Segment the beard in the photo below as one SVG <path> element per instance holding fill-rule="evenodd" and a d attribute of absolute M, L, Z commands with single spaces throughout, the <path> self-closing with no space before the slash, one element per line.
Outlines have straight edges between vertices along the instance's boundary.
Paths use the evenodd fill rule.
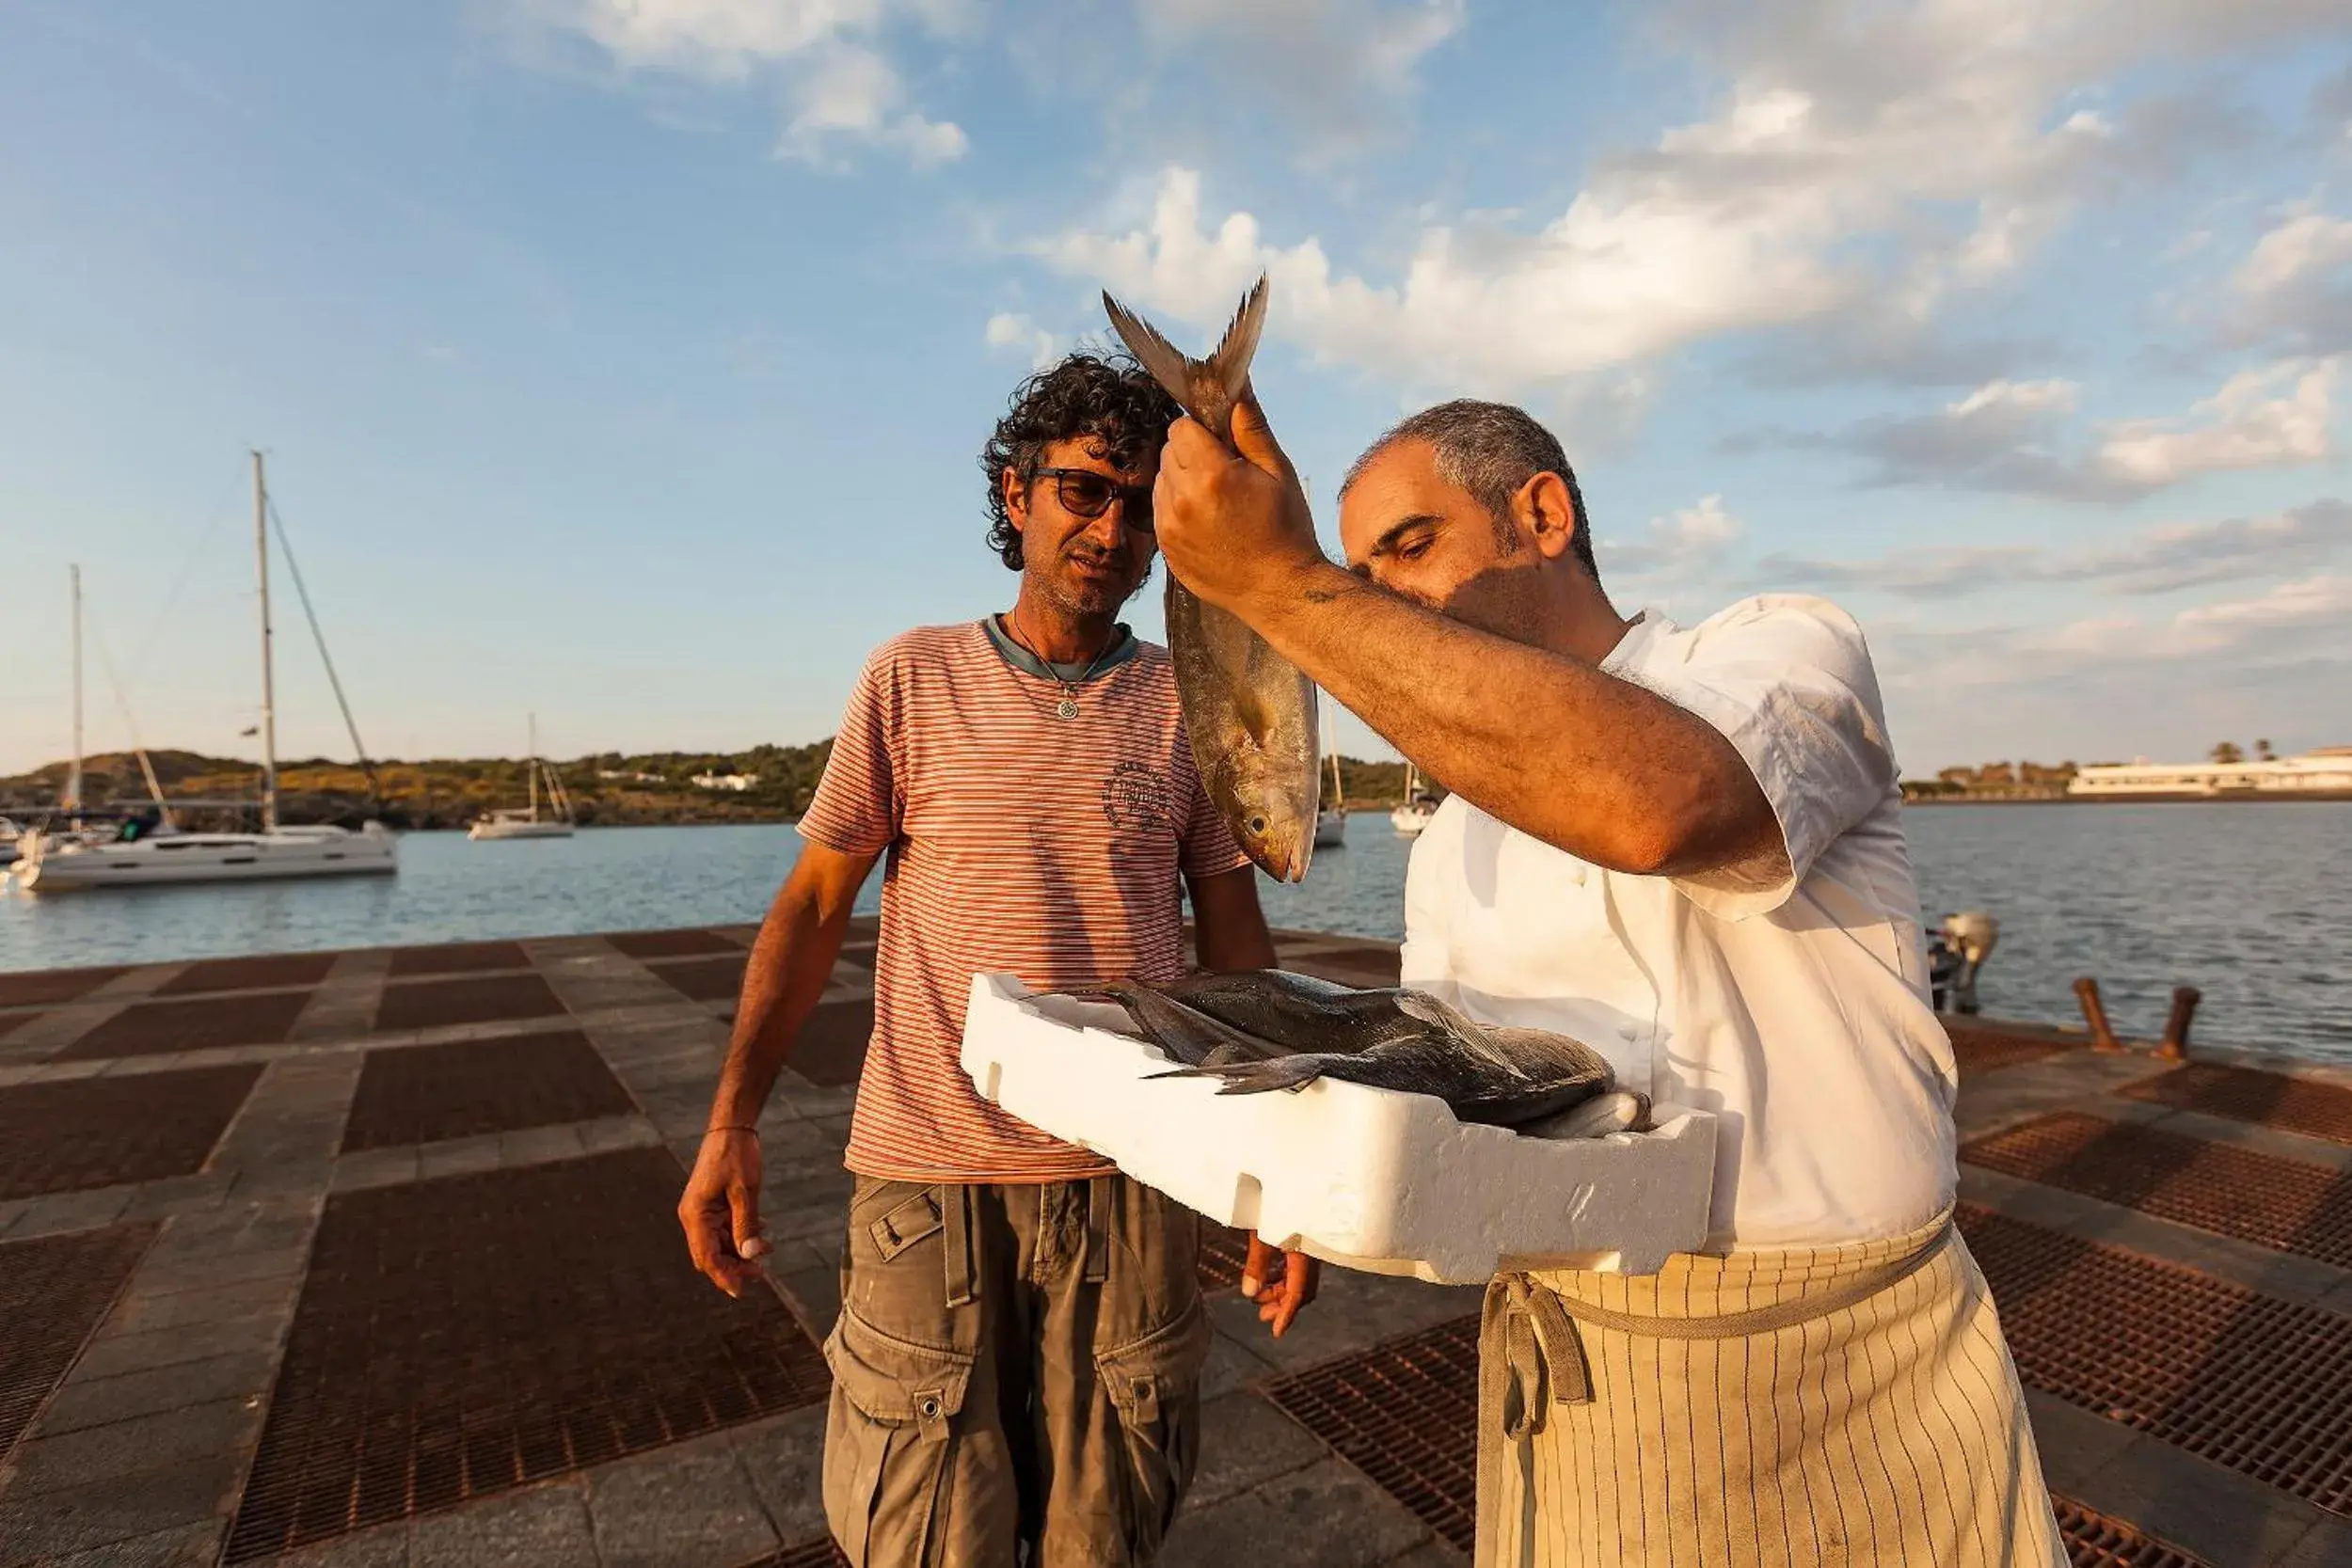
<path fill-rule="evenodd" d="M 1135 598 L 1149 582 L 1152 574 L 1152 562 L 1146 562 L 1132 582 L 1123 583 L 1116 578 L 1090 577 L 1069 569 L 1042 577 L 1038 584 L 1050 603 L 1073 615 L 1094 616 L 1111 613 Z"/>

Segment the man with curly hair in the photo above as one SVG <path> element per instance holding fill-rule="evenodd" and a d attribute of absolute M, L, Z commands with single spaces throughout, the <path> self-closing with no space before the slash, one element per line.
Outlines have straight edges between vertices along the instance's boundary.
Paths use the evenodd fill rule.
<path fill-rule="evenodd" d="M 751 1287 L 761 1253 L 759 1114 L 797 1034 L 827 985 L 858 890 L 886 853 L 872 1031 L 844 1157 L 855 1178 L 844 1250 L 842 1310 L 824 1349 L 834 1375 L 822 1485 L 829 1524 L 853 1564 L 1108 1565 L 1149 1561 L 1190 1481 L 1198 1448 L 1199 1382 L 1210 1338 L 1197 1286 L 1198 1217 L 1087 1150 L 1060 1142 L 982 1100 L 959 1066 L 961 1022 L 973 974 L 1009 972 L 1038 990 L 1176 977 L 1184 969 L 1182 895 L 1190 895 L 1200 967 L 1235 971 L 1276 963 L 1249 865 L 1204 795 L 1184 734 L 1170 659 L 1115 619 L 1146 580 L 1155 554 L 1150 508 L 1159 449 L 1177 406 L 1130 361 L 1074 355 L 1025 382 L 982 452 L 993 546 L 1021 584 L 1009 612 L 895 637 L 866 661 L 801 832 L 805 846 L 755 942 L 730 1049 L 680 1213 L 697 1266 L 732 1295 Z M 1260 1312 L 1279 1335 L 1314 1290 L 1312 1262 L 1288 1257 Z M 1269 1254 L 1252 1239 L 1251 1278 L 1271 1273 Z"/>

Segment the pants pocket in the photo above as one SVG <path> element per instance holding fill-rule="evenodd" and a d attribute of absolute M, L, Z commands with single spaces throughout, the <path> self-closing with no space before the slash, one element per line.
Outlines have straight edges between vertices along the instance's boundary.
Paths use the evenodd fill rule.
<path fill-rule="evenodd" d="M 1123 1495 L 1128 1537 L 1140 1556 L 1148 1559 L 1161 1544 L 1195 1473 L 1198 1459 L 1200 1383 L 1209 1346 L 1210 1328 L 1204 1308 L 1197 1298 L 1170 1323 L 1133 1342 L 1096 1353 L 1095 1363 L 1100 1385 L 1117 1414 L 1123 1442 L 1123 1464 L 1114 1467 Z"/>
<path fill-rule="evenodd" d="M 822 1348 L 834 1380 L 828 1418 L 822 1489 L 829 1528 L 855 1568 L 908 1568 L 938 1560 L 945 1540 L 959 1420 L 974 1369 L 975 1354 L 914 1343 L 889 1335 L 845 1307 Z"/>

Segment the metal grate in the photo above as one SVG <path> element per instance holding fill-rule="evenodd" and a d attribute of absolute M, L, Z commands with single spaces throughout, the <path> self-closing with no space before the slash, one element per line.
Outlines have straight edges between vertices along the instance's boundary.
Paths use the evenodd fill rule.
<path fill-rule="evenodd" d="M 129 972 L 127 966 L 109 966 L 0 974 L 0 1006 L 44 1006 L 76 1000 L 110 981 Z"/>
<path fill-rule="evenodd" d="M 1471 1315 L 1276 1380 L 1265 1386 L 1266 1397 L 1381 1485 L 1432 1528 L 1465 1552 L 1473 1545 L 1475 1504 L 1476 1345 L 1479 1321 Z M 2206 1568 L 2201 1562 L 2114 1519 L 2063 1497 L 2053 1498 L 2074 1568 Z"/>
<path fill-rule="evenodd" d="M 2352 1174 L 2168 1132 L 2061 1111 L 1964 1146 L 1962 1156 L 1972 1164 L 2142 1211 L 2157 1217 L 2343 1267 L 2352 1267 Z"/>
<path fill-rule="evenodd" d="M 313 986 L 325 979 L 338 958 L 334 953 L 266 955 L 197 962 L 160 988 L 160 994 L 182 994 L 226 990 Z"/>
<path fill-rule="evenodd" d="M 661 963 L 652 966 L 652 973 L 683 995 L 698 1001 L 733 1001 L 739 995 L 746 967 L 746 956 L 740 952 L 729 955 Z"/>
<path fill-rule="evenodd" d="M 1237 1287 L 1248 1258 L 1248 1234 L 1203 1218 L 1200 1223 L 1198 1275 L 1200 1287 L 1205 1292 Z"/>
<path fill-rule="evenodd" d="M 0 1322 L 8 1327 L 0 1336 L 0 1462 L 7 1457 L 78 1355 L 156 1234 L 156 1225 L 133 1225 L 68 1233 L 0 1244 Z"/>
<path fill-rule="evenodd" d="M 2062 1043 L 1970 1024 L 1947 1022 L 1946 1026 L 1962 1074 L 1981 1074 L 2055 1054 L 2066 1049 Z"/>
<path fill-rule="evenodd" d="M 374 1051 L 366 1055 L 341 1148 L 344 1153 L 626 1115 L 637 1108 L 583 1033 L 569 1030 L 497 1039 Z"/>
<path fill-rule="evenodd" d="M 1465 1552 L 1473 1545 L 1478 1319 L 1473 1316 L 1452 1321 L 1270 1382 L 1263 1388 L 1266 1397 L 1372 1479 L 1428 1526 Z"/>
<path fill-rule="evenodd" d="M 255 1065 L 40 1083 L 0 1089 L 0 1200 L 183 1176 L 200 1170 L 225 1128 L 242 1106 L 262 1069 Z"/>
<path fill-rule="evenodd" d="M 604 940 L 621 953 L 639 959 L 727 954 L 739 956 L 743 950 L 742 944 L 714 931 L 701 928 L 609 933 Z"/>
<path fill-rule="evenodd" d="M 520 945 L 513 941 L 428 945 L 396 949 L 391 954 L 389 974 L 393 978 L 530 968 L 531 960 Z"/>
<path fill-rule="evenodd" d="M 1968 1205 L 1960 1215 L 1968 1243 L 1992 1284 L 2008 1341 L 2022 1377 L 2037 1387 L 2341 1514 L 2352 1514 L 2352 1317 L 2266 1296 L 2187 1268 L 2083 1240 Z"/>
<path fill-rule="evenodd" d="M 2118 1089 L 2125 1097 L 2274 1128 L 2342 1144 L 2352 1144 L 2352 1087 L 2242 1068 L 2193 1063 Z"/>
<path fill-rule="evenodd" d="M 564 1009 L 547 981 L 537 974 L 515 974 L 407 982 L 386 986 L 377 1009 L 375 1027 L 380 1031 L 518 1020 L 560 1015 Z"/>
<path fill-rule="evenodd" d="M 279 991 L 239 996 L 212 997 L 136 1004 L 106 1020 L 59 1053 L 58 1059 L 85 1060 L 158 1054 L 249 1044 L 271 1045 L 283 1043 L 310 997 L 307 991 Z"/>
<path fill-rule="evenodd" d="M 2052 1500 L 2073 1568 L 2208 1568 L 2207 1563 L 2145 1534 L 2126 1523 L 2091 1511 L 2064 1497 L 2053 1494 Z"/>
<path fill-rule="evenodd" d="M 776 1295 L 765 1290 L 731 1301 L 692 1271 L 673 1215 L 683 1173 L 666 1150 L 655 1148 L 335 1195 L 327 1200 L 262 1440 L 228 1544 L 227 1560 L 241 1561 L 490 1495 L 705 1432 L 813 1403 L 829 1392 L 824 1362 Z"/>

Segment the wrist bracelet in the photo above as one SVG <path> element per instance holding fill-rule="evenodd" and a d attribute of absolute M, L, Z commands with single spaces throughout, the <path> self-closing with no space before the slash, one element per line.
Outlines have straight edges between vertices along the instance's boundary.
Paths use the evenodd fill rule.
<path fill-rule="evenodd" d="M 756 1126 L 738 1124 L 728 1124 L 707 1128 L 704 1133 L 704 1137 L 720 1132 L 748 1132 L 756 1139 L 759 1135 Z"/>

